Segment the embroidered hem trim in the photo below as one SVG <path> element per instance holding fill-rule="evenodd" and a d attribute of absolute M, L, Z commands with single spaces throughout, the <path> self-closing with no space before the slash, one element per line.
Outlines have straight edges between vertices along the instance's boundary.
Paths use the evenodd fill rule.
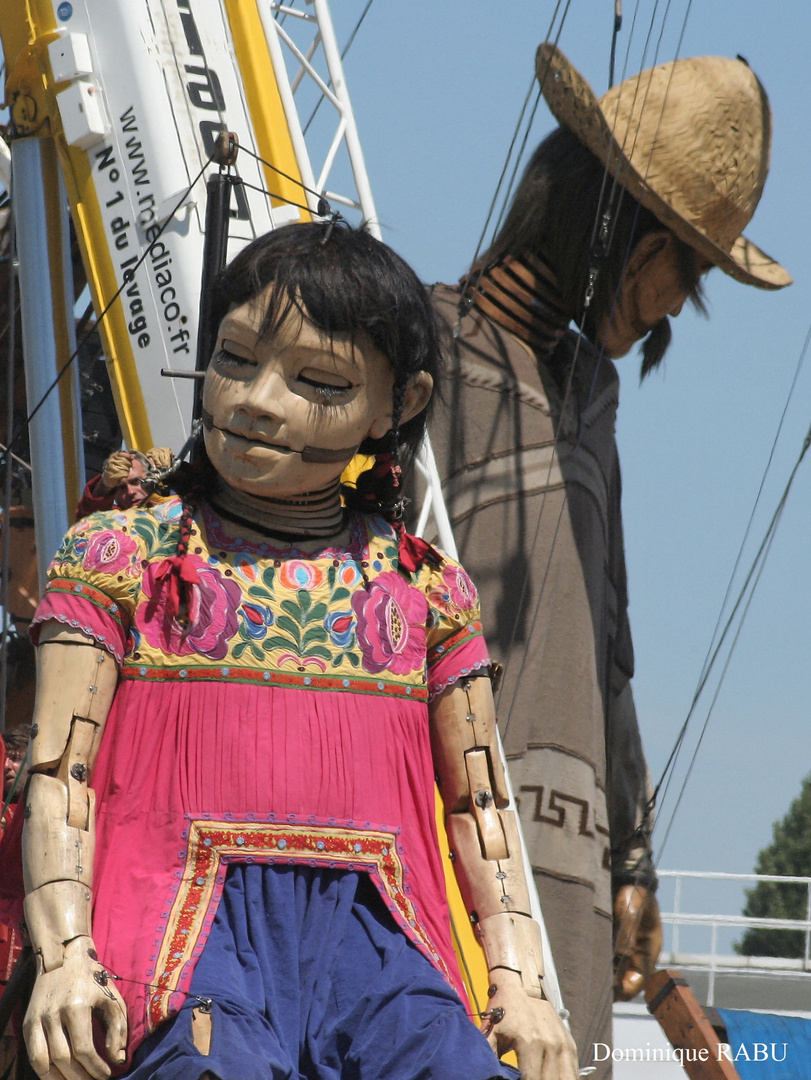
<path fill-rule="evenodd" d="M 106 594 L 89 583 L 70 578 L 53 578 L 46 586 L 46 593 L 62 593 L 74 596 L 79 595 L 109 616 L 125 630 L 126 628 L 119 605 Z"/>
<path fill-rule="evenodd" d="M 436 684 L 431 690 L 428 699 L 430 703 L 441 693 L 475 671 L 491 667 L 491 661 L 487 659 L 474 663 L 469 667 L 462 669 L 452 677 L 441 683 Z"/>
<path fill-rule="evenodd" d="M 119 664 L 123 663 L 123 654 L 93 627 L 85 626 L 78 620 L 70 618 L 63 614 L 51 611 L 39 617 L 34 617 L 29 626 L 29 635 L 33 633 L 35 628 L 49 621 L 56 621 L 64 625 L 80 630 L 113 656 Z"/>
<path fill-rule="evenodd" d="M 466 624 L 429 650 L 427 654 L 427 664 L 429 669 L 439 661 L 467 642 L 472 637 L 482 636 L 483 631 L 482 622 L 475 620 Z"/>
<path fill-rule="evenodd" d="M 426 685 L 416 685 L 366 678 L 356 678 L 335 676 L 306 675 L 299 673 L 273 671 L 234 666 L 189 667 L 175 668 L 152 666 L 142 666 L 132 663 L 122 669 L 121 678 L 134 681 L 157 682 L 187 682 L 226 681 L 236 683 L 261 684 L 279 687 L 341 692 L 346 691 L 357 694 L 381 695 L 425 702 L 429 699 Z"/>
<path fill-rule="evenodd" d="M 230 862 L 257 862 L 272 865 L 306 865 L 368 872 L 396 921 L 452 985 L 451 975 L 418 918 L 416 907 L 409 898 L 395 832 L 313 824 L 302 825 L 248 821 L 242 822 L 193 819 L 189 823 L 184 863 L 177 892 L 167 916 L 154 969 L 148 973 L 152 990 L 146 1002 L 148 1032 L 179 1010 L 185 998 L 185 987 L 191 979 L 190 962 L 202 953 L 224 886 L 227 867 Z"/>

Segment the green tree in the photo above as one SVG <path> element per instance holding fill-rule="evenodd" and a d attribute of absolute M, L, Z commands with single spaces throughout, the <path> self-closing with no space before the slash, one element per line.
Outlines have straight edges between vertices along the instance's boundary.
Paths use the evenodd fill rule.
<path fill-rule="evenodd" d="M 800 794 L 792 803 L 785 817 L 773 826 L 773 842 L 759 852 L 755 872 L 761 874 L 796 876 L 811 876 L 811 774 L 803 780 Z M 808 889 L 806 885 L 762 882 L 746 892 L 747 898 L 743 914 L 751 917 L 807 919 Z M 803 958 L 805 948 L 805 932 L 801 931 L 750 928 L 734 947 L 739 954 L 754 956 L 772 956 L 786 958 Z"/>

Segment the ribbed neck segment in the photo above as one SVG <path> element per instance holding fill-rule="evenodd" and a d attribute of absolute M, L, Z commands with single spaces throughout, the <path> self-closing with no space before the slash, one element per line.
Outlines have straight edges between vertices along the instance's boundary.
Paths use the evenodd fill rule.
<path fill-rule="evenodd" d="M 209 494 L 209 501 L 218 513 L 227 520 L 246 527 L 260 534 L 283 540 L 300 540 L 329 538 L 340 532 L 344 525 L 345 516 L 340 497 L 340 481 L 337 477 L 327 488 L 316 492 L 305 493 L 292 500 L 261 498 L 241 491 L 221 482 Z"/>
<path fill-rule="evenodd" d="M 509 255 L 478 273 L 474 273 L 462 281 L 473 306 L 503 328 L 514 334 L 538 353 L 551 353 L 568 327 L 570 318 L 565 309 L 554 272 L 541 258 L 526 253 L 520 259 Z"/>

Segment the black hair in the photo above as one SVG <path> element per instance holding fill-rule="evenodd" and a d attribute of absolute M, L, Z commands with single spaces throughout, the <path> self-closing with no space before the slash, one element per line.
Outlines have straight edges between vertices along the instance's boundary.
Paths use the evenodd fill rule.
<path fill-rule="evenodd" d="M 411 461 L 426 431 L 430 405 L 401 425 L 407 385 L 420 372 L 427 372 L 438 385 L 441 363 L 439 333 L 429 294 L 410 266 L 392 250 L 363 229 L 355 229 L 341 220 L 324 223 L 303 223 L 283 226 L 254 240 L 239 253 L 214 282 L 211 299 L 213 324 L 218 326 L 232 306 L 244 304 L 268 290 L 268 304 L 260 328 L 260 337 L 270 338 L 291 312 L 297 312 L 331 340 L 335 334 L 348 334 L 353 342 L 362 335 L 389 360 L 394 376 L 392 395 L 392 429 L 382 439 L 365 438 L 359 451 L 375 457 L 374 465 L 359 475 L 354 485 L 342 485 L 342 495 L 348 508 L 381 514 L 392 522 L 402 517 L 401 460 Z M 179 468 L 171 484 L 184 498 L 176 556 L 182 561 L 188 551 L 196 500 L 217 481 L 200 437 L 194 453 L 194 466 Z"/>
<path fill-rule="evenodd" d="M 529 160 L 502 227 L 488 250 L 475 262 L 474 271 L 494 264 L 507 255 L 540 254 L 553 268 L 566 310 L 591 341 L 596 343 L 598 331 L 613 309 L 627 259 L 635 245 L 649 232 L 667 231 L 655 215 L 630 196 L 608 173 L 597 157 L 567 128 L 561 125 L 542 141 Z M 706 312 L 695 250 L 674 235 L 682 285 L 690 300 L 701 312 Z M 590 304 L 583 307 L 591 268 L 598 271 Z M 601 218 L 610 207 L 606 237 L 599 235 Z M 643 376 L 662 359 L 643 361 Z"/>

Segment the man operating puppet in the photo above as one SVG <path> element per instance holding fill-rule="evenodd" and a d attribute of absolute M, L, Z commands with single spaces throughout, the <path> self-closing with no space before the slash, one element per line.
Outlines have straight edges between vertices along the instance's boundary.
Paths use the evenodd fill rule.
<path fill-rule="evenodd" d="M 743 283 L 773 290 L 791 282 L 786 272 L 741 235 L 760 198 L 768 166 L 771 115 L 764 89 L 744 61 L 704 57 L 665 64 L 619 84 L 599 100 L 559 50 L 547 43 L 538 51 L 537 72 L 545 99 L 561 125 L 536 149 L 495 242 L 456 288 L 436 286 L 433 298 L 447 330 L 448 380 L 430 432 L 461 557 L 480 587 L 486 634 L 505 672 L 497 703 L 524 829 L 581 1065 L 590 1065 L 593 1042 L 610 1040 L 611 999 L 634 997 L 656 961 L 661 941 L 651 846 L 650 788 L 630 688 L 634 660 L 628 623 L 618 464 L 614 433 L 619 378 L 612 362 L 644 338 L 642 376 L 658 365 L 670 340 L 669 321 L 687 300 L 702 309 L 702 274 L 714 266 Z"/>

